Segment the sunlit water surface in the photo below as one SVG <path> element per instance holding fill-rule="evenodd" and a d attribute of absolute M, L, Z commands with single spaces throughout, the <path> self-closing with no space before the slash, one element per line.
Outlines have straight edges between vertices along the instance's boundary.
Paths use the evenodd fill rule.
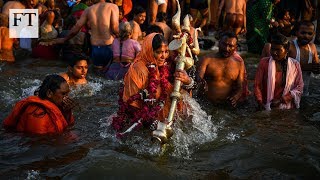
<path fill-rule="evenodd" d="M 319 131 L 320 111 L 320 92 L 319 88 L 320 76 L 313 76 L 311 86 L 311 96 L 303 98 L 300 110 L 261 112 L 255 110 L 254 98 L 251 96 L 245 104 L 236 109 L 213 107 L 186 96 L 184 100 L 188 105 L 186 118 L 178 117 L 173 126 L 174 134 L 167 145 L 161 146 L 151 141 L 149 132 L 133 132 L 121 140 L 117 139 L 110 125 L 112 117 L 117 110 L 118 88 L 121 82 L 106 80 L 89 74 L 89 84 L 85 86 L 74 88 L 70 95 L 80 104 L 75 110 L 76 124 L 61 135 L 39 137 L 6 132 L 1 128 L 0 145 L 0 171 L 1 179 L 44 179 L 48 178 L 77 179 L 134 179 L 138 178 L 175 179 L 227 179 L 232 178 L 249 179 L 291 179 L 320 178 L 320 135 Z M 11 64 L 0 63 L 0 116 L 1 122 L 9 114 L 15 102 L 32 94 L 47 74 L 62 72 L 66 70 L 65 62 L 28 59 Z M 250 90 L 252 90 L 254 74 L 257 67 L 257 58 L 244 54 L 248 71 Z"/>

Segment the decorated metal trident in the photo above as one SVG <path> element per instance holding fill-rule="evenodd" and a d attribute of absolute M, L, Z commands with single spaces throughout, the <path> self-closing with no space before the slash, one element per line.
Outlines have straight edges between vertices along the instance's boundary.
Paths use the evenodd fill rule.
<path fill-rule="evenodd" d="M 153 139 L 159 140 L 162 143 L 166 143 L 169 137 L 170 138 L 173 134 L 173 132 L 171 127 L 173 120 L 178 101 L 180 99 L 181 95 L 180 91 L 182 82 L 179 80 L 175 80 L 174 85 L 173 91 L 171 94 L 171 98 L 172 100 L 170 109 L 167 120 L 167 123 L 159 122 L 158 121 L 157 129 L 152 132 Z M 179 56 L 175 59 L 176 63 L 176 70 L 184 70 L 190 68 L 194 63 L 192 56 L 191 50 L 187 44 L 188 33 L 182 33 L 182 37 L 180 39 L 176 39 L 171 42 L 170 41 L 169 48 L 170 50 L 174 50 L 179 52 Z M 191 57 L 186 57 L 186 50 L 188 53 Z"/>

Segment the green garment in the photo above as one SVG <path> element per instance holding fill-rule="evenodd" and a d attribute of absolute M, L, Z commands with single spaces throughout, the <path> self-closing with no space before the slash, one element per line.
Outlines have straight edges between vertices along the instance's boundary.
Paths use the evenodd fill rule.
<path fill-rule="evenodd" d="M 80 10 L 84 10 L 89 7 L 87 5 L 83 3 L 80 3 L 72 7 L 71 14 L 73 14 L 73 13 L 78 11 Z"/>
<path fill-rule="evenodd" d="M 273 15 L 273 8 L 274 10 L 273 0 L 256 0 L 254 3 L 250 4 L 247 8 L 247 32 L 246 36 L 248 48 L 248 51 L 254 53 L 261 54 L 261 52 L 266 42 L 269 35 L 269 27 L 270 21 Z"/>

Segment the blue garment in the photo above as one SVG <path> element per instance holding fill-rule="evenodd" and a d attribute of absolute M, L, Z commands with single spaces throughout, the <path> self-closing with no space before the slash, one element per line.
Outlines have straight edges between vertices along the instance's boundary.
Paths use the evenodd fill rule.
<path fill-rule="evenodd" d="M 113 57 L 113 52 L 110 44 L 105 46 L 92 46 L 92 48 L 91 57 L 94 65 L 97 66 L 101 66 L 105 67 L 110 65 L 112 61 Z"/>

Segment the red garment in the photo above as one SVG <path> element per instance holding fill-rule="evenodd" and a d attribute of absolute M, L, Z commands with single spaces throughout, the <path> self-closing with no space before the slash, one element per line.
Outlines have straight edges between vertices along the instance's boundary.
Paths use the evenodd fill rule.
<path fill-rule="evenodd" d="M 122 7 L 123 5 L 124 15 L 124 16 L 128 15 L 131 11 L 132 9 L 133 3 L 132 5 L 132 0 L 123 0 Z"/>
<path fill-rule="evenodd" d="M 31 96 L 18 102 L 13 109 L 10 115 L 3 121 L 3 126 L 8 129 L 13 129 L 17 131 L 22 132 L 36 134 L 47 134 L 62 133 L 67 126 L 74 123 L 74 118 L 71 112 L 68 115 L 67 120 L 61 111 L 55 104 L 48 100 L 44 100 L 36 96 Z"/>
<path fill-rule="evenodd" d="M 287 94 L 283 94 L 285 87 L 282 83 L 282 72 L 276 72 L 275 76 L 275 80 L 274 95 L 273 99 L 280 99 L 282 98 L 285 102 L 293 105 L 290 107 L 296 107 L 296 104 L 294 99 L 292 96 L 290 91 L 294 91 L 293 90 L 302 92 L 303 88 L 303 83 L 301 69 L 299 63 L 296 61 L 294 61 L 294 67 L 291 68 L 293 68 L 298 72 L 295 77 L 287 77 L 287 79 L 290 78 L 294 78 L 292 86 L 290 86 L 290 90 Z M 255 97 L 258 102 L 262 102 L 264 104 L 268 103 L 267 102 L 267 92 L 268 88 L 267 86 L 268 84 L 269 62 L 270 57 L 265 57 L 261 59 L 261 60 L 258 67 L 255 78 L 254 91 Z M 290 71 L 290 68 L 289 70 L 286 71 Z"/>
<path fill-rule="evenodd" d="M 37 46 L 32 49 L 32 57 L 38 58 L 49 59 L 57 59 L 58 57 L 58 53 L 54 46 L 53 45 L 47 46 L 38 44 Z"/>

